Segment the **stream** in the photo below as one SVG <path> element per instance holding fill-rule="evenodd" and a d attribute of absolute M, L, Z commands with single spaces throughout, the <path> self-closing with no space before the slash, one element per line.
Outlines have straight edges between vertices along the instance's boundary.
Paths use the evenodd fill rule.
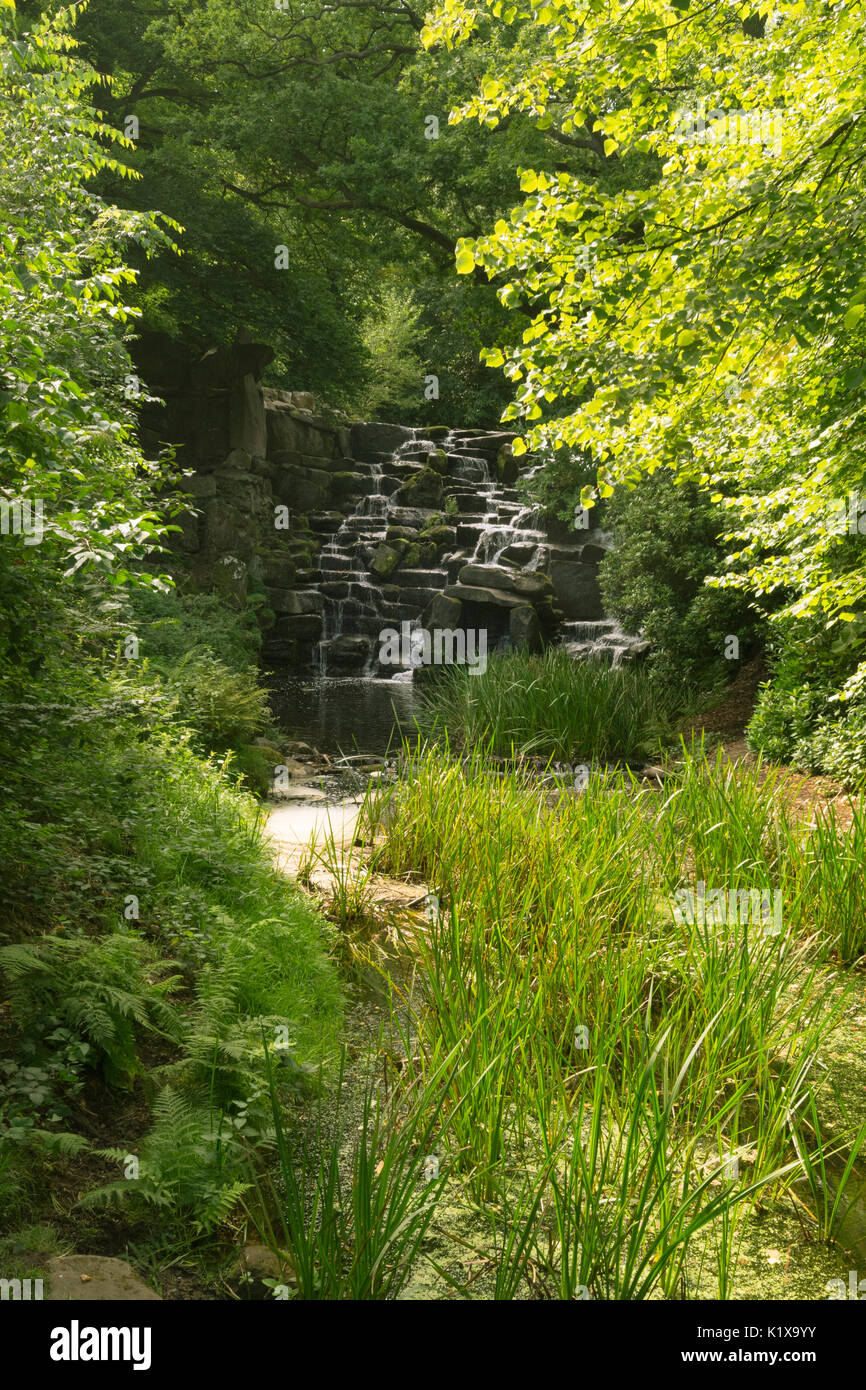
<path fill-rule="evenodd" d="M 359 753 L 382 754 L 399 742 L 399 731 L 413 732 L 414 716 L 419 704 L 418 690 L 411 681 L 364 678 L 321 678 L 304 681 L 287 677 L 284 673 L 272 673 L 267 679 L 274 716 L 290 738 L 303 741 L 329 755 Z"/>

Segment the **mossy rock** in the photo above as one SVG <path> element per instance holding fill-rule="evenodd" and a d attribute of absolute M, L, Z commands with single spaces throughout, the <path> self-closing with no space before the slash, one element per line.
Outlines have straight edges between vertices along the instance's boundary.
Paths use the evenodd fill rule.
<path fill-rule="evenodd" d="M 234 768 L 243 774 L 244 780 L 250 789 L 259 796 L 266 796 L 273 787 L 273 770 L 282 760 L 279 754 L 274 761 L 272 756 L 275 750 L 252 745 L 246 745 L 236 750 L 233 762 Z"/>
<path fill-rule="evenodd" d="M 516 481 L 519 474 L 519 465 L 513 454 L 510 443 L 499 447 L 496 458 L 496 471 L 500 482 L 507 486 L 513 485 Z"/>
<path fill-rule="evenodd" d="M 331 482 L 333 495 L 337 498 L 344 499 L 357 490 L 362 480 L 358 473 L 349 471 L 339 471 L 331 474 Z"/>
<path fill-rule="evenodd" d="M 391 542 L 396 540 L 417 541 L 419 534 L 417 529 L 411 527 L 397 526 L 391 526 L 387 527 L 386 536 L 386 541 Z"/>
<path fill-rule="evenodd" d="M 401 565 L 405 568 L 415 568 L 420 564 L 422 551 L 421 546 L 417 542 L 409 544 L 402 557 Z"/>
<path fill-rule="evenodd" d="M 432 544 L 435 549 L 457 542 L 454 528 L 442 524 L 425 528 L 418 537 L 422 544 Z"/>
<path fill-rule="evenodd" d="M 437 508 L 442 505 L 443 495 L 442 478 L 433 468 L 425 467 L 414 474 L 399 490 L 395 497 L 399 505 Z"/>
<path fill-rule="evenodd" d="M 402 561 L 409 544 L 406 540 L 396 539 L 392 542 L 381 542 L 377 548 L 369 567 L 372 572 L 381 578 L 388 578 L 398 567 Z"/>
<path fill-rule="evenodd" d="M 446 452 L 440 448 L 434 451 L 428 452 L 426 460 L 427 467 L 431 469 L 441 476 L 446 476 L 449 470 L 448 459 Z"/>

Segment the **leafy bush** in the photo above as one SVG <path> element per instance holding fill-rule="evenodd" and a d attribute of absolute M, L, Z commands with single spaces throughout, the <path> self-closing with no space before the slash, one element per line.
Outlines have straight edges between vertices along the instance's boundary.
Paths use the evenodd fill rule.
<path fill-rule="evenodd" d="M 136 1030 L 157 1032 L 176 1041 L 181 1037 L 178 1016 L 165 997 L 177 987 L 177 974 L 156 982 L 143 973 L 146 960 L 153 970 L 153 952 L 133 935 L 122 933 L 98 939 L 50 937 L 0 947 L 0 968 L 15 1021 L 21 1029 L 32 1036 L 53 1016 L 76 1037 L 90 1046 L 93 1058 L 102 1060 L 107 1079 L 116 1084 L 128 1085 L 139 1069 L 135 1048 Z"/>
<path fill-rule="evenodd" d="M 762 750 L 766 756 L 776 761 L 786 761 L 792 756 L 795 746 L 807 739 L 814 729 L 818 718 L 827 709 L 827 694 L 812 686 L 803 684 L 792 688 L 768 685 L 761 688 L 756 708 L 748 726 L 748 742 L 753 748 Z"/>
<path fill-rule="evenodd" d="M 660 470 L 632 492 L 619 488 L 607 503 L 606 524 L 612 527 L 615 545 L 600 565 L 599 576 L 605 610 L 633 634 L 641 630 L 650 644 L 650 669 L 674 687 L 711 686 L 728 677 L 755 651 L 760 637 L 759 619 L 740 592 L 704 587 L 705 577 L 722 572 L 725 547 L 718 537 L 724 529 L 724 515 L 695 484 L 676 485 L 669 471 Z M 725 659 L 725 640 L 729 634 L 739 638 L 739 662 Z"/>
<path fill-rule="evenodd" d="M 228 609 L 215 594 L 190 593 L 177 589 L 162 592 L 149 589 L 133 589 L 124 597 L 124 609 L 130 620 L 130 628 L 140 640 L 140 656 L 165 677 L 185 661 L 204 654 L 212 656 L 233 670 L 245 670 L 255 661 L 260 645 L 260 631 L 252 613 L 239 614 Z"/>
<path fill-rule="evenodd" d="M 866 774 L 866 662 L 859 660 L 862 648 L 861 624 L 855 620 L 840 631 L 817 619 L 794 621 L 788 619 L 775 623 L 770 646 L 772 681 L 762 688 L 746 734 L 751 747 L 763 750 L 767 756 L 811 771 L 825 773 L 853 786 Z"/>
<path fill-rule="evenodd" d="M 184 722 L 192 727 L 197 741 L 204 751 L 222 750 L 237 744 L 247 743 L 269 723 L 270 718 L 267 693 L 258 683 L 257 673 L 251 668 L 241 671 L 233 670 L 216 658 L 206 654 L 193 656 L 178 668 L 169 682 L 169 690 L 178 697 L 180 715 Z"/>

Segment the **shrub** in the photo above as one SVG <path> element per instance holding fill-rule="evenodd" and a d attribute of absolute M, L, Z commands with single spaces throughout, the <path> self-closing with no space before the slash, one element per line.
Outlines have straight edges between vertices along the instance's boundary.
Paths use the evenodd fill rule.
<path fill-rule="evenodd" d="M 213 594 L 184 592 L 178 589 L 161 592 L 148 589 L 134 589 L 124 596 L 124 610 L 140 642 L 140 653 L 162 676 L 167 676 L 185 661 L 195 656 L 207 654 L 217 659 L 233 670 L 245 670 L 255 661 L 260 645 L 260 634 L 253 615 L 233 613 Z"/>
<path fill-rule="evenodd" d="M 0 948 L 0 971 L 5 979 L 7 997 L 17 1024 L 24 1031 L 32 1034 L 44 1028 L 47 1017 L 58 1017 L 66 1028 L 91 1047 L 94 1058 L 102 1060 L 106 1078 L 115 1084 L 129 1084 L 139 1068 L 135 1051 L 136 1029 L 158 1032 L 177 1041 L 180 1035 L 178 1016 L 165 997 L 177 986 L 177 974 L 154 983 L 143 972 L 146 959 L 153 967 L 153 952 L 133 935 L 124 933 L 98 939 L 84 937 L 60 938 L 45 937 Z"/>
<path fill-rule="evenodd" d="M 206 751 L 213 749 L 222 750 L 237 744 L 248 744 L 253 737 L 268 725 L 270 719 L 267 692 L 259 685 L 257 674 L 253 668 L 240 671 L 232 670 L 221 661 L 207 654 L 199 654 L 181 665 L 169 682 L 169 689 L 178 697 L 180 714 L 184 722 L 193 728 L 197 743 Z"/>
<path fill-rule="evenodd" d="M 606 522 L 613 530 L 615 545 L 600 565 L 599 576 L 605 610 L 633 634 L 641 630 L 650 644 L 649 669 L 675 687 L 710 686 L 731 675 L 738 663 L 724 659 L 725 639 L 730 634 L 738 636 L 740 662 L 755 652 L 762 632 L 758 616 L 738 591 L 705 587 L 705 579 L 724 570 L 725 545 L 718 539 L 725 526 L 724 512 L 693 484 L 676 485 L 670 472 L 662 469 L 631 492 L 619 488 L 607 504 Z"/>

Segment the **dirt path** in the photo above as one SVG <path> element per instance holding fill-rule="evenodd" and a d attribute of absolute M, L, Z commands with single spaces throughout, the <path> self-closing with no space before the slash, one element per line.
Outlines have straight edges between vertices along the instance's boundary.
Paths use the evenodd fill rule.
<path fill-rule="evenodd" d="M 411 881 L 371 873 L 364 867 L 365 847 L 357 838 L 358 823 L 362 801 L 361 797 L 352 797 L 331 805 L 307 804 L 298 801 L 267 807 L 267 832 L 275 847 L 278 867 L 295 880 L 301 875 L 302 886 L 314 896 L 333 900 L 337 886 L 337 876 L 347 873 L 356 878 L 366 876 L 365 887 L 369 894 L 369 906 L 374 909 L 422 911 L 428 887 L 415 876 Z"/>
<path fill-rule="evenodd" d="M 712 709 L 682 722 L 678 729 L 688 746 L 692 734 L 699 738 L 702 731 L 717 740 L 727 761 L 753 766 L 757 759 L 746 743 L 745 729 L 752 715 L 760 686 L 768 677 L 764 656 L 760 655 L 747 664 L 726 692 L 719 704 Z M 799 772 L 792 768 L 782 767 L 791 805 L 805 812 L 832 805 L 841 826 L 850 825 L 857 800 L 837 781 L 830 777 Z M 767 763 L 765 775 L 771 775 L 779 766 Z"/>

